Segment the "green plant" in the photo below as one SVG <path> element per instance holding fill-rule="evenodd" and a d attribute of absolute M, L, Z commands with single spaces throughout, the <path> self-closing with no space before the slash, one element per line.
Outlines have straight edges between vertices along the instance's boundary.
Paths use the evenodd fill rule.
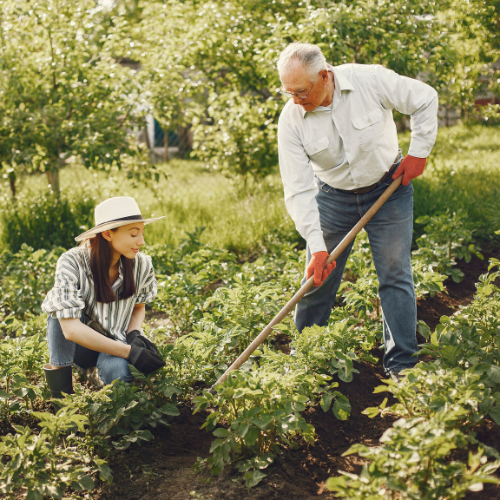
<path fill-rule="evenodd" d="M 454 212 L 451 216 L 448 211 L 444 214 L 432 216 L 422 216 L 416 219 L 416 224 L 425 224 L 425 234 L 417 239 L 418 249 L 412 255 L 419 258 L 428 264 L 436 268 L 438 272 L 448 275 L 456 282 L 460 282 L 464 275 L 459 269 L 452 267 L 456 265 L 456 259 L 463 259 L 469 263 L 473 254 L 483 260 L 480 248 L 474 245 L 473 231 L 467 227 L 464 214 L 460 211 Z"/>
<path fill-rule="evenodd" d="M 2 290 L 2 295 L 0 299 L 0 312 L 4 315 L 11 314 L 15 317 L 22 320 L 27 313 L 41 314 L 41 305 L 46 294 L 53 286 L 57 261 L 65 249 L 57 248 L 51 251 L 43 250 L 35 251 L 24 243 L 20 251 L 12 255 L 6 252 L 2 256 L 2 272 L 0 279 Z"/>
<path fill-rule="evenodd" d="M 179 252 L 185 253 L 181 261 L 176 263 L 179 271 L 169 276 L 158 275 L 159 283 L 159 291 L 153 306 L 157 310 L 164 312 L 168 315 L 173 325 L 173 331 L 178 334 L 186 333 L 192 330 L 193 323 L 203 317 L 204 304 L 208 295 L 212 294 L 215 289 L 227 283 L 240 268 L 235 263 L 235 257 L 227 252 L 213 249 L 207 246 L 195 250 L 191 253 L 181 244 Z"/>
<path fill-rule="evenodd" d="M 26 409 L 33 409 L 33 401 L 38 397 L 43 397 L 44 393 L 43 389 L 40 385 L 42 366 L 47 360 L 48 355 L 46 342 L 45 338 L 38 334 L 27 338 L 3 339 L 0 343 L 0 398 L 4 401 L 0 406 L 0 413 L 7 417 L 12 413 Z"/>
<path fill-rule="evenodd" d="M 70 487 L 77 492 L 93 489 L 95 484 L 90 476 L 97 471 L 102 480 L 111 482 L 111 471 L 104 460 L 85 455 L 69 444 L 68 440 L 62 437 L 74 429 L 84 432 L 85 416 L 77 415 L 75 410 L 62 409 L 55 415 L 48 413 L 33 413 L 40 421 L 41 431 L 39 435 L 34 435 L 29 427 L 13 426 L 17 433 L 1 437 L 0 454 L 4 460 L 0 475 L 0 492 L 13 500 L 22 490 L 26 491 L 26 498 L 30 500 L 40 500 L 44 497 L 62 499 L 66 488 Z"/>
<path fill-rule="evenodd" d="M 211 407 L 217 408 L 210 413 L 202 427 L 213 432 L 217 438 L 213 443 L 210 451 L 212 455 L 208 460 L 213 475 L 221 472 L 226 464 L 235 463 L 238 470 L 246 474 L 247 486 L 257 484 L 265 475 L 257 472 L 267 467 L 273 460 L 281 442 L 295 447 L 290 438 L 296 435 L 302 436 L 306 441 L 314 441 L 314 427 L 308 423 L 299 415 L 305 408 L 312 394 L 323 391 L 326 383 L 325 377 L 306 374 L 302 369 L 286 373 L 278 373 L 273 369 L 261 368 L 248 372 L 235 371 L 231 373 L 225 382 L 217 386 L 213 395 L 209 391 L 195 398 L 196 408 L 195 412 Z M 219 422 L 224 422 L 229 428 L 215 428 Z"/>
<path fill-rule="evenodd" d="M 341 498 L 356 499 L 364 499 L 441 500 L 461 499 L 469 488 L 476 491 L 482 488 L 482 483 L 500 483 L 492 475 L 500 465 L 499 455 L 494 449 L 480 445 L 475 453 L 469 451 L 468 464 L 453 459 L 452 452 L 458 449 L 467 449 L 470 442 L 467 436 L 457 429 L 450 429 L 446 422 L 448 418 L 454 419 L 453 413 L 441 412 L 429 420 L 424 418 L 402 419 L 395 422 L 393 427 L 387 430 L 381 438 L 382 446 L 372 448 L 358 444 L 351 447 L 344 455 L 356 453 L 367 461 L 360 475 L 345 473 L 341 476 L 328 479 L 327 487 Z M 496 459 L 488 462 L 488 456 Z"/>
<path fill-rule="evenodd" d="M 80 162 L 88 168 L 104 168 L 108 171 L 136 154 L 138 149 L 133 138 L 133 128 L 141 123 L 148 108 L 135 72 L 117 61 L 120 40 L 127 36 L 122 30 L 128 25 L 120 10 L 103 9 L 93 0 L 68 1 L 64 0 L 44 0 L 35 5 L 25 0 L 3 1 L 0 7 L 0 58 L 3 62 L 0 71 L 0 87 L 2 95 L 0 106 L 0 162 L 9 162 L 17 175 L 44 171 L 53 190 L 59 192 L 59 171 L 63 166 Z"/>
<path fill-rule="evenodd" d="M 355 373 L 360 373 L 353 367 L 353 362 L 358 360 L 355 350 L 360 345 L 352 337 L 352 331 L 349 327 L 357 323 L 355 319 L 348 318 L 342 321 L 332 322 L 326 327 L 319 327 L 315 325 L 309 328 L 305 328 L 300 334 L 295 331 L 293 338 L 297 359 L 311 370 L 315 372 L 324 373 L 334 376 L 338 376 L 341 381 L 351 382 Z"/>
<path fill-rule="evenodd" d="M 498 406 L 500 402 L 500 394 L 494 393 L 488 385 L 488 375 L 478 367 L 463 370 L 460 368 L 446 369 L 436 362 L 428 364 L 422 363 L 405 372 L 405 376 L 398 384 L 391 379 L 386 380 L 387 385 L 378 386 L 374 393 L 389 392 L 399 401 L 387 408 L 387 397 L 379 407 L 368 408 L 362 412 L 372 418 L 390 413 L 405 418 L 424 417 L 431 420 L 437 412 L 447 412 L 455 418 L 448 418 L 445 423 L 450 428 L 460 429 L 465 432 L 470 432 L 473 427 L 488 415 L 500 424 L 500 411 Z"/>
<path fill-rule="evenodd" d="M 83 196 L 79 193 L 70 197 L 63 195 L 59 197 L 50 192 L 42 195 L 26 195 L 22 194 L 15 199 L 3 204 L 0 210 L 0 221 L 2 229 L 2 241 L 4 248 L 8 248 L 12 253 L 21 252 L 25 244 L 35 250 L 44 249 L 52 249 L 57 247 L 72 248 L 76 244 L 74 238 L 80 233 L 94 225 L 94 207 L 96 203 L 95 196 Z"/>
<path fill-rule="evenodd" d="M 123 450 L 128 448 L 131 443 L 138 443 L 151 440 L 152 436 L 150 432 L 141 428 L 145 426 L 155 427 L 159 424 L 169 426 L 168 422 L 164 419 L 164 415 L 178 415 L 179 413 L 176 407 L 170 404 L 165 405 L 161 408 L 157 408 L 149 399 L 148 395 L 140 390 L 137 385 L 116 381 L 98 391 L 91 391 L 84 388 L 78 383 L 75 387 L 75 394 L 65 396 L 59 404 L 70 411 L 77 411 L 85 418 L 85 422 L 88 427 L 85 433 L 75 439 L 75 443 L 86 452 L 104 457 L 112 453 L 113 449 Z"/>
<path fill-rule="evenodd" d="M 500 275 L 500 270 L 480 276 L 476 294 L 472 302 L 450 317 L 444 316 L 440 319 L 440 323 L 432 333 L 425 324 L 420 323 L 419 330 L 430 341 L 422 347 L 422 353 L 429 354 L 440 361 L 443 366 L 452 368 L 457 367 L 465 368 L 481 364 L 489 365 L 490 384 L 500 384 L 500 320 L 500 288 L 495 285 L 495 281 Z M 489 266 L 491 271 L 496 263 Z"/>
<path fill-rule="evenodd" d="M 210 297 L 206 301 L 204 307 L 207 312 L 200 324 L 219 329 L 224 331 L 222 342 L 225 349 L 235 354 L 241 353 L 251 342 L 254 338 L 280 310 L 278 302 L 282 289 L 276 284 L 271 283 L 256 285 L 250 282 L 243 276 L 235 276 L 231 287 L 221 287 Z"/>

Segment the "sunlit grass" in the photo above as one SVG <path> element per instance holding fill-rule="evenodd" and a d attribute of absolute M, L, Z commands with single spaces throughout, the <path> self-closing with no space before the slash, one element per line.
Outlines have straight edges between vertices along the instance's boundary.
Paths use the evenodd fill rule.
<path fill-rule="evenodd" d="M 270 176 L 260 183 L 247 186 L 228 179 L 217 172 L 209 172 L 197 161 L 175 160 L 159 167 L 168 177 L 150 185 L 135 184 L 121 172 L 93 172 L 81 167 L 69 167 L 61 171 L 61 189 L 70 199 L 95 198 L 96 203 L 113 196 L 132 196 L 137 200 L 145 217 L 165 215 L 165 219 L 148 226 L 146 233 L 147 244 L 163 243 L 176 245 L 197 227 L 205 227 L 201 241 L 242 254 L 251 254 L 259 251 L 266 237 L 278 229 L 289 239 L 300 240 L 284 206 L 282 184 L 278 173 Z M 437 141 L 423 176 L 414 181 L 415 194 L 414 203 L 415 218 L 421 215 L 456 211 L 461 209 L 467 213 L 470 224 L 482 238 L 490 238 L 500 227 L 500 127 L 460 126 L 439 129 Z M 30 197 L 47 193 L 46 176 L 29 176 L 17 185 L 22 196 Z M 2 183 L 3 192 L 0 201 L 4 206 L 11 203 L 8 184 L 5 179 Z M 408 149 L 410 136 L 407 132 L 399 136 L 405 154 Z M 415 224 L 416 235 L 420 234 L 423 228 Z M 3 235 L 4 242 L 9 235 Z"/>
<path fill-rule="evenodd" d="M 468 220 L 478 236 L 485 238 L 491 237 L 494 231 L 500 228 L 500 129 L 496 127 L 488 127 L 477 125 L 469 126 L 459 125 L 454 127 L 439 129 L 437 141 L 428 162 L 423 176 L 415 180 L 414 210 L 415 218 L 422 215 L 457 211 L 461 209 L 468 215 Z M 406 153 L 409 146 L 409 132 L 401 135 L 400 141 Z M 420 232 L 418 225 L 415 229 Z"/>
<path fill-rule="evenodd" d="M 288 233 L 293 231 L 293 225 L 285 210 L 281 180 L 278 175 L 271 176 L 259 184 L 245 187 L 217 173 L 207 171 L 199 162 L 178 160 L 159 166 L 161 170 L 167 173 L 167 178 L 147 186 L 139 183 L 135 185 L 117 170 L 111 174 L 103 172 L 91 172 L 82 167 L 73 167 L 62 170 L 60 174 L 61 190 L 70 197 L 94 197 L 97 203 L 107 198 L 115 196 L 130 196 L 136 199 L 145 217 L 165 215 L 164 219 L 148 226 L 146 232 L 148 244 L 164 243 L 176 245 L 197 227 L 205 227 L 202 240 L 218 247 L 233 250 L 239 253 L 255 253 L 267 235 L 284 225 Z M 22 186 L 23 193 L 42 194 L 47 190 L 45 177 L 35 175 L 25 180 Z"/>

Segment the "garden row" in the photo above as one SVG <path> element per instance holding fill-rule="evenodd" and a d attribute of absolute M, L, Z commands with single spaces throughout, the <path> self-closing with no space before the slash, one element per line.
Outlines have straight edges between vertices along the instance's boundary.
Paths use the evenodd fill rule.
<path fill-rule="evenodd" d="M 0 474 L 0 492 L 13 496 L 25 487 L 29 498 L 61 497 L 70 486 L 74 494 L 94 486 L 95 474 L 103 480 L 112 480 L 108 463 L 118 451 L 153 438 L 147 427 L 168 426 L 167 417 L 178 414 L 177 404 L 194 401 L 197 411 L 210 409 L 204 426 L 215 435 L 208 460 L 199 459 L 199 468 L 207 466 L 216 474 L 232 463 L 241 473 L 247 487 L 256 486 L 283 446 L 297 447 L 297 440 L 314 441 L 315 431 L 302 415 L 307 407 L 319 405 L 325 412 L 332 411 L 338 419 L 348 419 L 351 409 L 348 399 L 338 390 L 338 380 L 350 382 L 357 372 L 355 364 L 359 358 L 369 362 L 377 361 L 369 352 L 383 340 L 377 280 L 365 234 L 359 236 L 347 266 L 340 304 L 333 311 L 327 327 L 313 327 L 298 335 L 290 318 L 275 328 L 277 334 L 211 395 L 206 391 L 298 288 L 304 265 L 304 252 L 295 251 L 294 245 L 267 240 L 268 250 L 252 263 L 239 263 L 233 254 L 201 244 L 199 231 L 191 234 L 178 248 L 158 245 L 150 249 L 160 286 L 153 308 L 168 315 L 169 324 L 147 332 L 157 343 L 168 365 L 149 378 L 135 371 L 137 384 L 116 383 L 99 391 L 77 384 L 75 394 L 61 401 L 61 410 L 55 415 L 47 411 L 48 393 L 42 379 L 42 367 L 48 361 L 40 302 L 50 285 L 60 250 L 32 252 L 28 246 L 16 254 L 3 254 L 1 308 L 3 339 L 0 341 L 1 405 L 4 434 L 12 422 L 15 432 L 2 437 L 1 451 L 5 465 Z M 472 427 L 487 415 L 500 421 L 495 384 L 500 383 L 496 337 L 500 331 L 492 322 L 492 307 L 500 308 L 500 293 L 493 283 L 497 272 L 483 278 L 470 312 L 462 312 L 447 320 L 430 336 L 425 350 L 437 359 L 435 364 L 419 365 L 399 386 L 389 383 L 385 390 L 390 390 L 400 403 L 388 409 L 383 407 L 367 410 L 372 417 L 391 410 L 403 418 L 384 436 L 384 445 L 377 449 L 352 449 L 372 461 L 359 478 L 332 478 L 330 487 L 351 498 L 367 498 L 366 494 L 385 495 L 384 488 L 400 494 L 404 486 L 408 498 L 439 498 L 439 486 L 449 488 L 452 483 L 458 498 L 470 486 L 490 480 L 488 474 L 499 466 L 496 461 L 486 462 L 487 457 L 498 458 L 495 451 L 475 441 Z M 418 297 L 443 290 L 443 280 L 450 275 L 456 282 L 462 279 L 454 259 L 480 255 L 460 214 L 437 216 L 416 221 L 425 224 L 425 235 L 418 240 L 419 247 L 413 254 L 414 278 Z M 275 347 L 276 335 L 288 335 L 295 345 L 296 356 L 290 357 Z M 471 450 L 468 466 L 449 457 L 455 448 Z M 366 489 L 365 497 L 356 497 L 360 483 Z M 467 324 L 467 342 L 456 342 L 459 334 L 463 340 Z M 407 460 L 400 460 L 400 453 L 408 453 Z"/>

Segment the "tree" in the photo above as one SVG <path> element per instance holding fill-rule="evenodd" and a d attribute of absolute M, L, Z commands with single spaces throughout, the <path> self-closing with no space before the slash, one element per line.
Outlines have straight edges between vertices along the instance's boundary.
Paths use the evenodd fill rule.
<path fill-rule="evenodd" d="M 263 177 L 277 165 L 276 127 L 279 114 L 286 101 L 277 93 L 280 83 L 276 67 L 280 52 L 294 40 L 319 44 L 329 63 L 335 65 L 352 62 L 384 65 L 406 76 L 423 78 L 439 90 L 446 87 L 458 58 L 448 26 L 439 13 L 450 6 L 450 1 L 438 2 L 427 0 L 365 1 L 299 0 L 270 2 L 266 0 L 230 0 L 223 2 L 202 2 L 195 0 L 169 0 L 148 4 L 156 6 L 148 15 L 156 11 L 156 18 L 161 25 L 171 22 L 176 27 L 164 35 L 153 50 L 156 60 L 174 61 L 181 70 L 175 72 L 175 78 L 167 71 L 158 71 L 157 88 L 167 87 L 172 80 L 172 88 L 185 91 L 192 86 L 192 75 L 196 75 L 196 91 L 206 96 L 206 104 L 193 110 L 197 115 L 194 121 L 194 155 L 213 168 L 218 168 L 231 175 Z M 187 99 L 176 101 L 185 108 Z M 172 104 L 175 100 L 175 91 L 169 99 Z"/>
<path fill-rule="evenodd" d="M 141 87 L 133 71 L 119 64 L 113 52 L 125 26 L 96 0 L 42 0 L 35 3 L 28 0 L 4 0 L 0 5 L 0 160 L 11 176 L 17 173 L 45 172 L 54 192 L 59 190 L 59 169 L 67 162 L 78 159 L 88 168 L 109 168 L 114 165 L 120 166 L 138 151 L 131 135 L 134 125 L 141 123 L 146 109 Z"/>

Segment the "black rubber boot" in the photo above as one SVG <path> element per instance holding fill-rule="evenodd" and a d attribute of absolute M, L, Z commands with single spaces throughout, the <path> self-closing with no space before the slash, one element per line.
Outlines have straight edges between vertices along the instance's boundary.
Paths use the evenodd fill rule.
<path fill-rule="evenodd" d="M 52 369 L 49 364 L 44 366 L 44 371 L 47 384 L 53 398 L 62 398 L 62 393 L 73 394 L 72 373 L 72 367 L 68 366 L 57 369 Z"/>

